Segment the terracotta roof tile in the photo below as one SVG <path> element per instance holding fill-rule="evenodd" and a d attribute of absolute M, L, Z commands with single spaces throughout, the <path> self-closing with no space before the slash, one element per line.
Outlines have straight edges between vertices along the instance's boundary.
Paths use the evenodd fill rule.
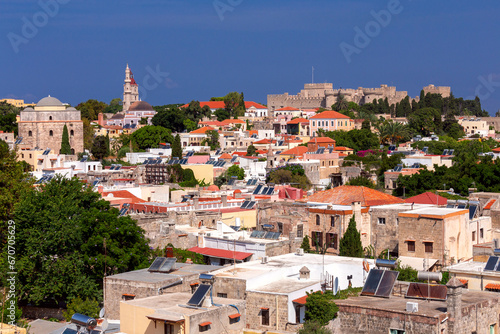
<path fill-rule="evenodd" d="M 216 130 L 214 128 L 209 126 L 205 126 L 205 127 L 200 128 L 190 132 L 190 134 L 204 134 L 208 131 L 212 130 Z"/>
<path fill-rule="evenodd" d="M 331 110 L 327 110 L 329 111 L 324 111 L 309 118 L 312 119 L 337 119 L 341 118 L 344 119 L 349 119 L 351 118 L 338 112 Z"/>
<path fill-rule="evenodd" d="M 288 106 L 283 108 L 277 109 L 274 111 L 299 111 L 300 109 L 295 108 Z"/>
<path fill-rule="evenodd" d="M 297 119 L 293 119 L 290 121 L 286 123 L 289 124 L 299 124 L 306 123 L 308 124 L 309 122 L 310 121 L 304 118 L 295 118 Z"/>
<path fill-rule="evenodd" d="M 486 284 L 485 288 L 488 289 L 493 290 L 500 291 L 500 284 L 493 283 L 490 283 Z"/>
<path fill-rule="evenodd" d="M 300 156 L 304 155 L 307 151 L 308 150 L 307 147 L 303 146 L 298 146 L 291 149 L 281 152 L 280 155 L 291 155 Z"/>
<path fill-rule="evenodd" d="M 492 208 L 493 204 L 497 201 L 494 199 L 492 199 L 485 205 L 484 210 L 488 210 Z"/>
<path fill-rule="evenodd" d="M 434 193 L 430 192 L 426 192 L 419 195 L 414 196 L 406 199 L 405 200 L 406 203 L 429 204 L 437 205 L 436 204 L 440 205 L 446 205 L 447 203 L 447 198 L 437 195 Z"/>
<path fill-rule="evenodd" d="M 405 203 L 402 199 L 395 197 L 373 189 L 362 186 L 346 186 L 344 185 L 327 190 L 318 192 L 300 201 L 307 202 L 329 203 L 339 205 L 350 205 L 354 202 L 361 202 L 361 206 L 374 206 L 390 204 Z"/>
<path fill-rule="evenodd" d="M 329 137 L 316 137 L 309 141 L 309 143 L 335 143 L 335 140 Z"/>
<path fill-rule="evenodd" d="M 223 153 L 219 158 L 220 159 L 232 159 L 232 156 L 227 153 Z"/>

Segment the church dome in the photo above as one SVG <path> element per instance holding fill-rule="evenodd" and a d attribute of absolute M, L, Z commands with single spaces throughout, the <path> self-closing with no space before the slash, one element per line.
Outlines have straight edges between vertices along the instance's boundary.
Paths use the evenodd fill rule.
<path fill-rule="evenodd" d="M 128 111 L 154 111 L 153 107 L 148 103 L 144 101 L 136 101 L 129 107 Z"/>
<path fill-rule="evenodd" d="M 38 102 L 36 106 L 38 107 L 51 106 L 63 106 L 63 103 L 59 100 L 56 98 L 49 96 L 44 98 L 43 98 Z"/>

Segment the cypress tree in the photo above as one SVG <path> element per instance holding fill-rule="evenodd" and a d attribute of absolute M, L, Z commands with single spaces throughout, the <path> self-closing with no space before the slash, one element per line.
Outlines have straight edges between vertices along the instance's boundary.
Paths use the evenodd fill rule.
<path fill-rule="evenodd" d="M 364 254 L 359 232 L 356 227 L 355 216 L 353 215 L 349 222 L 348 227 L 344 235 L 340 240 L 339 247 L 339 256 L 358 257 L 364 257 Z"/>
<path fill-rule="evenodd" d="M 174 139 L 174 141 L 172 145 L 172 157 L 182 158 L 182 149 L 181 142 L 179 134 L 177 134 Z"/>
<path fill-rule="evenodd" d="M 66 125 L 65 123 L 63 130 L 61 146 L 60 153 L 61 154 L 72 155 L 71 148 L 69 141 L 69 137 L 68 130 Z"/>

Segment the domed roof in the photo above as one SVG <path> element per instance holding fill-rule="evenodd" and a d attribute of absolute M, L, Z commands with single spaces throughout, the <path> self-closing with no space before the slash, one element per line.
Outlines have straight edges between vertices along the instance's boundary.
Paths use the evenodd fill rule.
<path fill-rule="evenodd" d="M 65 110 L 70 111 L 76 111 L 78 110 L 73 107 L 69 107 Z"/>
<path fill-rule="evenodd" d="M 144 101 L 136 101 L 129 107 L 128 111 L 154 111 L 153 107 L 148 103 Z"/>
<path fill-rule="evenodd" d="M 33 111 L 35 110 L 31 107 L 28 107 L 23 110 L 24 111 Z"/>
<path fill-rule="evenodd" d="M 211 185 L 207 187 L 207 190 L 210 191 L 219 191 L 219 187 L 216 185 Z"/>
<path fill-rule="evenodd" d="M 49 96 L 44 98 L 43 98 L 38 102 L 36 106 L 63 106 L 63 104 L 61 101 L 56 98 Z"/>

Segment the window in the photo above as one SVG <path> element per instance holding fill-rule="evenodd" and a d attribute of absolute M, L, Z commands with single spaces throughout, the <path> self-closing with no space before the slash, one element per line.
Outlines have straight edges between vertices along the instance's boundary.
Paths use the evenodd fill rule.
<path fill-rule="evenodd" d="M 384 218 L 380 218 L 379 216 L 378 220 L 378 224 L 385 225 L 386 223 L 386 219 Z"/>
<path fill-rule="evenodd" d="M 300 323 L 300 312 L 301 306 L 299 305 L 295 305 L 295 323 L 298 324 Z"/>
<path fill-rule="evenodd" d="M 334 121 L 331 121 L 331 125 L 333 128 L 334 124 Z"/>
<path fill-rule="evenodd" d="M 74 136 L 74 130 L 70 130 L 70 136 Z"/>
<path fill-rule="evenodd" d="M 303 225 L 301 224 L 299 225 L 297 225 L 297 238 L 303 238 Z"/>
<path fill-rule="evenodd" d="M 217 297 L 222 298 L 227 298 L 227 293 L 217 293 Z"/>
<path fill-rule="evenodd" d="M 265 326 L 269 326 L 269 320 L 270 318 L 269 313 L 269 309 L 267 308 L 261 308 L 262 325 Z"/>
<path fill-rule="evenodd" d="M 32 135 L 32 131 L 29 131 L 28 134 L 29 137 L 33 136 Z"/>
<path fill-rule="evenodd" d="M 475 241 L 476 239 L 476 231 L 473 231 L 472 234 L 472 241 Z"/>
<path fill-rule="evenodd" d="M 337 238 L 338 240 L 337 234 L 333 233 L 327 233 L 326 238 L 327 247 L 337 249 Z"/>
<path fill-rule="evenodd" d="M 408 248 L 408 252 L 415 252 L 415 241 L 407 241 Z"/>
<path fill-rule="evenodd" d="M 49 116 L 49 120 L 52 120 L 53 119 L 52 116 Z"/>
<path fill-rule="evenodd" d="M 49 136 L 53 136 L 53 132 L 51 129 L 49 132 Z"/>
<path fill-rule="evenodd" d="M 322 241 L 323 236 L 322 232 L 314 232 L 313 230 L 312 235 L 312 246 L 314 247 L 319 246 L 317 247 L 322 247 L 323 243 L 323 239 Z"/>
<path fill-rule="evenodd" d="M 480 228 L 479 236 L 481 239 L 484 238 L 484 232 L 483 228 Z"/>
<path fill-rule="evenodd" d="M 425 250 L 426 253 L 433 253 L 433 242 L 424 242 Z"/>
<path fill-rule="evenodd" d="M 312 124 L 312 126 L 315 126 L 315 121 L 313 121 Z"/>
<path fill-rule="evenodd" d="M 278 228 L 278 232 L 281 233 L 283 233 L 283 223 L 279 222 L 277 224 Z"/>
<path fill-rule="evenodd" d="M 174 326 L 171 324 L 165 323 L 164 326 L 164 334 L 174 334 Z"/>
<path fill-rule="evenodd" d="M 210 328 L 211 322 L 207 322 L 209 321 L 201 323 L 200 323 L 199 327 L 199 331 L 201 332 L 208 331 Z"/>
<path fill-rule="evenodd" d="M 330 222 L 331 226 L 331 227 L 335 227 L 335 216 L 331 216 L 331 224 Z"/>
<path fill-rule="evenodd" d="M 394 329 L 390 329 L 390 334 L 404 334 L 407 333 L 403 330 Z"/>
<path fill-rule="evenodd" d="M 316 225 L 319 226 L 320 224 L 320 217 L 317 213 L 316 218 Z"/>

